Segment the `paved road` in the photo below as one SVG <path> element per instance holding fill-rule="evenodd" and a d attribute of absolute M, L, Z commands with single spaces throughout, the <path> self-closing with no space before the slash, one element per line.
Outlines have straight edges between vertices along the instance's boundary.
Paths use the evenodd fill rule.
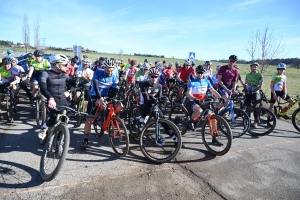
<path fill-rule="evenodd" d="M 183 138 L 187 148 L 181 150 L 173 162 L 158 165 L 149 163 L 143 156 L 139 149 L 137 141 L 131 139 L 131 146 L 129 155 L 121 159 L 114 155 L 109 145 L 106 134 L 101 138 L 97 138 L 93 133 L 91 137 L 91 148 L 84 152 L 79 150 L 80 142 L 83 137 L 82 132 L 83 125 L 79 128 L 73 128 L 73 121 L 70 122 L 71 139 L 68 158 L 59 175 L 52 182 L 42 182 L 39 173 L 39 163 L 42 150 L 37 138 L 37 131 L 33 117 L 33 109 L 23 104 L 18 114 L 19 119 L 10 125 L 5 122 L 0 122 L 0 199 L 300 199 L 300 135 L 291 124 L 279 120 L 276 130 L 269 135 L 262 137 L 253 137 L 247 134 L 240 138 L 234 139 L 232 147 L 227 155 L 220 157 L 216 157 L 206 151 L 199 135 L 194 132 L 187 133 Z"/>

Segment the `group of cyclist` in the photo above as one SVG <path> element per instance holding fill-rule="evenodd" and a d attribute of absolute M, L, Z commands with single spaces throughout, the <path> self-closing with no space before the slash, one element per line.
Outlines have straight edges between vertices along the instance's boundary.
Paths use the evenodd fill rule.
<path fill-rule="evenodd" d="M 237 94 L 236 87 L 240 76 L 236 63 L 238 59 L 236 55 L 230 55 L 227 65 L 220 66 L 216 66 L 216 73 L 213 75 L 212 64 L 210 61 L 206 61 L 201 65 L 196 66 L 195 62 L 189 59 L 185 60 L 182 66 L 176 61 L 174 68 L 171 62 L 167 64 L 166 59 L 162 62 L 157 60 L 153 66 L 146 58 L 143 63 L 138 64 L 136 60 L 129 58 L 126 65 L 123 60 L 118 61 L 112 58 L 106 58 L 100 57 L 94 63 L 85 55 L 81 60 L 76 56 L 72 58 L 61 54 L 53 54 L 49 57 L 49 61 L 44 58 L 44 52 L 40 50 L 33 51 L 34 58 L 28 59 L 28 70 L 27 79 L 22 80 L 21 74 L 25 72 L 23 68 L 17 65 L 18 60 L 12 56 L 12 51 L 7 51 L 8 55 L 2 59 L 2 65 L 0 68 L 0 107 L 4 98 L 5 90 L 10 87 L 14 94 L 15 102 L 19 103 L 18 94 L 19 86 L 25 90 L 28 97 L 33 103 L 36 98 L 37 90 L 40 86 L 40 93 L 47 99 L 49 111 L 49 118 L 46 123 L 42 125 L 39 135 L 40 140 L 45 138 L 49 127 L 53 126 L 57 115 L 56 105 L 73 105 L 78 99 L 82 90 L 76 90 L 73 98 L 70 91 L 75 88 L 78 83 L 83 86 L 87 114 L 84 129 L 84 138 L 81 145 L 81 149 L 85 149 L 90 145 L 88 140 L 97 106 L 106 109 L 105 97 L 115 97 L 118 92 L 118 86 L 120 81 L 125 81 L 127 89 L 133 85 L 136 87 L 139 94 L 139 103 L 142 112 L 140 121 L 143 122 L 145 118 L 149 113 L 155 97 L 162 103 L 168 100 L 162 93 L 163 87 L 167 87 L 176 82 L 179 86 L 179 97 L 174 101 L 180 101 L 185 93 L 189 101 L 186 108 L 191 116 L 189 123 L 190 129 L 194 130 L 194 124 L 203 111 L 199 105 L 199 101 L 205 101 L 208 90 L 216 99 L 224 99 L 224 103 L 219 105 L 219 109 L 228 104 L 231 95 Z M 254 101 L 258 99 L 258 92 L 262 88 L 264 80 L 263 75 L 258 72 L 259 63 L 255 62 L 250 65 L 250 72 L 246 75 L 245 82 L 241 82 L 245 90 L 245 106 L 249 105 Z M 280 63 L 277 68 L 278 72 L 273 75 L 270 86 L 271 88 L 271 98 L 270 109 L 272 109 L 277 98 L 280 97 L 292 104 L 292 100 L 287 94 L 286 77 L 283 73 L 286 68 L 285 63 Z M 31 94 L 27 87 L 28 82 L 31 82 L 32 89 Z M 212 143 L 222 145 L 214 136 Z M 252 126 L 256 127 L 259 122 L 257 118 Z M 162 113 L 159 114 L 163 117 Z"/>

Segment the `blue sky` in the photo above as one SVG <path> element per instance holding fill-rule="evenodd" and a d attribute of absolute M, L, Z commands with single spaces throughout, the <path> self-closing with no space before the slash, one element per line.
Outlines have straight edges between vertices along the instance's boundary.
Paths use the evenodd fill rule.
<path fill-rule="evenodd" d="M 12 0 L 8 1 L 0 0 L 0 17 L 1 21 L 0 28 L 0 39 L 22 43 L 22 28 L 24 14 L 27 14 L 30 26 L 30 43 L 34 44 L 34 37 L 33 24 L 38 15 L 41 19 L 40 38 L 46 38 L 46 46 L 72 47 L 75 43 L 84 47 L 102 52 L 113 53 L 119 53 L 120 49 L 129 54 L 138 53 L 162 55 L 178 58 L 187 58 L 189 52 L 196 52 L 196 59 L 212 60 L 217 59 L 227 59 L 229 55 L 236 54 L 241 59 L 250 60 L 249 56 L 244 49 L 250 36 L 258 30 L 262 30 L 268 25 L 270 30 L 274 30 L 273 35 L 284 42 L 286 46 L 286 51 L 282 57 L 300 57 L 300 1 L 296 0 L 215 0 L 205 1 L 199 0 L 181 1 L 177 0 L 169 1 L 159 0 L 146 1 L 122 0 L 109 1 L 91 0 L 87 1 L 83 0 L 53 0 L 49 1 L 37 0 Z"/>

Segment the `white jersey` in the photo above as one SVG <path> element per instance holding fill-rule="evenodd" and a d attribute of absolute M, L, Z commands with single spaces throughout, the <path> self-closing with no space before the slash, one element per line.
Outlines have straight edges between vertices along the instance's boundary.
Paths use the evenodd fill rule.
<path fill-rule="evenodd" d="M 79 67 L 76 72 L 75 74 L 77 78 L 79 75 L 79 77 L 81 76 L 89 80 L 92 80 L 94 72 L 94 71 L 89 68 L 85 68 L 85 69 L 80 66 Z"/>

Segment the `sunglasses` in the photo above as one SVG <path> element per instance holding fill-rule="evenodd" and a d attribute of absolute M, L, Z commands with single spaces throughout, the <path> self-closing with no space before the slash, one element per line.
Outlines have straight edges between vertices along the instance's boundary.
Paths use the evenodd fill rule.
<path fill-rule="evenodd" d="M 237 62 L 234 60 L 230 60 L 231 63 Z"/>
<path fill-rule="evenodd" d="M 197 74 L 204 74 L 204 72 L 202 71 L 198 71 Z"/>
<path fill-rule="evenodd" d="M 149 76 L 152 78 L 158 78 L 158 76 Z"/>

